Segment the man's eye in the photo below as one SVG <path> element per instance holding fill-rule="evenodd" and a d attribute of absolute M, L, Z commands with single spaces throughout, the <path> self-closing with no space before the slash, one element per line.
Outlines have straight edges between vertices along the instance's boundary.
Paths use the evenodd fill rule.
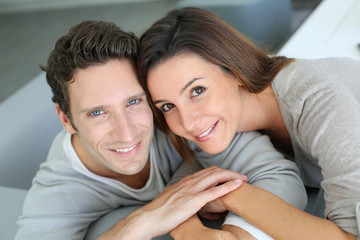
<path fill-rule="evenodd" d="M 105 112 L 101 110 L 97 110 L 92 112 L 89 114 L 92 116 L 98 116 L 104 113 Z"/>
<path fill-rule="evenodd" d="M 192 88 L 191 95 L 192 97 L 197 96 L 204 92 L 205 90 L 205 88 L 203 87 L 197 87 L 193 89 Z"/>
<path fill-rule="evenodd" d="M 127 105 L 130 106 L 128 105 L 133 105 L 139 103 L 140 100 L 139 99 L 135 99 L 130 101 L 129 101 Z"/>
<path fill-rule="evenodd" d="M 171 110 L 174 106 L 174 104 L 168 103 L 161 106 L 161 111 L 163 112 L 167 112 Z"/>

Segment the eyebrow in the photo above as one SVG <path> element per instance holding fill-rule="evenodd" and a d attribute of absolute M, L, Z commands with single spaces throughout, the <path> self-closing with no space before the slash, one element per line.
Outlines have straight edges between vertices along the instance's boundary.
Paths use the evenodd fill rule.
<path fill-rule="evenodd" d="M 86 108 L 80 111 L 80 113 L 87 113 L 95 111 L 101 109 L 105 109 L 110 107 L 110 105 L 99 105 L 97 106 Z M 127 102 L 128 102 L 135 99 L 146 97 L 146 94 L 143 92 L 140 93 L 129 97 L 124 101 Z"/>
<path fill-rule="evenodd" d="M 108 105 L 98 105 L 100 106 L 89 107 L 91 108 L 86 108 L 80 111 L 81 114 L 86 114 L 90 112 L 90 113 L 100 109 L 108 108 Z"/>
<path fill-rule="evenodd" d="M 139 93 L 135 95 L 128 97 L 126 101 L 128 101 L 126 102 L 130 101 L 134 99 L 141 98 L 145 97 L 146 99 L 146 95 L 145 92 L 140 92 L 142 93 Z"/>
<path fill-rule="evenodd" d="M 202 79 L 202 77 L 198 77 L 200 78 L 195 78 L 190 81 L 184 86 L 180 92 L 181 95 L 188 87 L 189 87 L 196 81 Z"/>
<path fill-rule="evenodd" d="M 190 81 L 181 89 L 180 94 L 180 95 L 183 94 L 184 91 L 188 88 L 195 82 L 198 80 L 203 79 L 203 77 L 197 77 L 199 78 L 194 78 Z M 156 104 L 166 102 L 165 100 L 156 100 L 158 101 L 154 101 L 155 106 Z"/>

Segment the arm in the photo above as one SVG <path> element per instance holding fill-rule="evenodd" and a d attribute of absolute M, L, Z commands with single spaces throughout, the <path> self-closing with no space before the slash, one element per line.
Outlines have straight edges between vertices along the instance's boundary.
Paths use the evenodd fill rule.
<path fill-rule="evenodd" d="M 156 236 L 164 234 L 172 230 L 195 214 L 204 204 L 226 194 L 240 186 L 242 182 L 240 179 L 242 176 L 234 172 L 215 167 L 211 167 L 197 172 L 184 178 L 179 182 L 168 187 L 155 199 L 148 204 L 134 211 L 123 220 L 119 222 L 111 229 L 98 239 L 151 239 Z M 141 226 L 148 231 L 139 231 L 138 226 Z"/>
<path fill-rule="evenodd" d="M 230 240 L 231 239 L 238 240 L 236 239 L 248 240 L 252 240 L 261 239 L 263 240 L 268 239 L 272 238 L 261 238 L 265 235 L 258 235 L 260 238 L 256 238 L 248 232 L 241 228 L 233 225 L 224 225 L 222 230 L 213 229 L 205 227 L 197 216 L 196 214 L 189 219 L 170 232 L 172 237 L 175 239 L 184 239 L 189 240 L 193 239 L 196 240 L 205 239 L 203 240 L 217 239 L 221 240 L 226 239 Z"/>
<path fill-rule="evenodd" d="M 242 187 L 231 193 L 221 198 L 221 200 L 226 207 L 240 215 L 248 221 L 271 235 L 275 239 L 315 239 L 347 239 L 356 240 L 355 236 L 345 232 L 338 227 L 331 221 L 313 216 L 292 206 L 276 196 L 262 189 L 244 183 Z"/>
<path fill-rule="evenodd" d="M 267 190 L 279 196 L 300 209 L 304 208 L 306 204 L 306 193 L 302 182 L 298 174 L 297 169 L 294 163 L 285 159 L 275 150 L 267 136 L 264 136 L 256 132 L 237 134 L 229 147 L 222 153 L 215 155 L 209 155 L 200 151 L 196 151 L 196 157 L 202 165 L 206 167 L 211 165 L 215 165 L 235 171 L 247 175 L 251 184 Z M 244 235 L 250 239 L 250 234 L 241 230 Z M 240 204 L 234 201 L 232 205 L 236 206 Z M 230 208 L 223 208 L 219 211 L 223 211 Z M 228 225 L 225 229 L 229 229 Z M 234 191 L 240 191 L 238 189 Z"/>
<path fill-rule="evenodd" d="M 359 136 L 360 132 L 360 105 L 355 98 L 347 89 L 340 85 L 327 85 L 319 91 L 308 97 L 304 107 L 303 117 L 299 120 L 302 124 L 299 125 L 299 141 L 303 147 L 303 151 L 312 156 L 312 161 L 321 167 L 322 180 L 321 185 L 324 190 L 325 202 L 325 218 L 329 219 L 345 231 L 349 232 L 358 236 L 360 230 L 357 226 L 355 207 L 360 200 L 360 170 L 360 140 Z M 304 172 L 308 169 L 304 168 Z"/>
<path fill-rule="evenodd" d="M 176 228 L 171 231 L 171 235 L 174 239 L 179 240 L 221 240 L 225 239 L 228 240 L 232 240 L 245 239 L 243 238 L 239 238 L 235 235 L 233 234 L 229 231 L 223 231 L 214 229 L 210 229 L 204 226 L 201 222 L 197 215 L 193 215 L 193 216 L 183 223 Z"/>
<path fill-rule="evenodd" d="M 95 200 L 89 196 L 86 197 L 87 202 L 80 203 L 79 198 L 75 199 L 71 197 L 77 194 L 84 196 L 82 190 L 77 187 L 75 183 L 67 183 L 72 186 L 66 189 L 61 185 L 43 186 L 36 181 L 28 193 L 24 203 L 22 216 L 18 219 L 17 223 L 19 227 L 14 240 L 20 240 L 35 239 L 40 240 L 44 239 L 63 240 L 61 239 L 75 240 L 84 239 L 88 226 L 107 212 L 92 206 L 93 211 L 83 211 L 81 205 L 85 205 L 89 206 Z"/>
<path fill-rule="evenodd" d="M 294 68 L 280 72 L 281 77 L 274 81 L 274 89 L 278 89 L 278 100 L 285 121 L 290 132 L 295 149 L 295 160 L 298 164 L 305 184 L 312 186 L 321 186 L 324 190 L 325 207 L 324 217 L 330 220 L 343 230 L 359 237 L 359 226 L 356 219 L 355 207 L 360 198 L 360 170 L 360 137 L 360 103 L 360 84 L 360 63 L 354 60 L 341 58 L 331 58 L 315 60 L 296 60 Z"/>
<path fill-rule="evenodd" d="M 274 149 L 268 137 L 255 132 L 241 133 L 236 135 L 227 149 L 223 152 L 217 155 L 209 156 L 202 152 L 197 155 L 203 165 L 216 165 L 242 173 L 248 176 L 248 182 L 252 185 L 265 190 L 283 199 L 287 202 L 300 209 L 304 209 L 306 204 L 306 193 L 302 182 L 299 176 L 298 171 L 294 163 L 286 159 Z M 232 205 L 236 206 L 242 204 L 234 201 Z M 226 209 L 230 210 L 227 206 Z M 239 215 L 236 211 L 234 212 Z"/>
<path fill-rule="evenodd" d="M 196 152 L 196 157 L 200 163 L 205 167 L 213 165 L 243 174 L 248 177 L 248 183 L 252 185 L 265 190 L 276 195 L 290 204 L 300 209 L 304 209 L 306 205 L 307 200 L 305 188 L 301 179 L 297 168 L 294 162 L 288 160 L 273 147 L 268 136 L 255 132 L 237 133 L 227 149 L 221 153 L 214 155 L 210 155 L 203 152 Z"/>

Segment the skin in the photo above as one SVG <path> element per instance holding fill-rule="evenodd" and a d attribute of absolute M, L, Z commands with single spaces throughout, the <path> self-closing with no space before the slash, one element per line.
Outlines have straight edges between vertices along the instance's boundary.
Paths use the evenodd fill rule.
<path fill-rule="evenodd" d="M 191 56 L 192 61 L 188 61 L 190 54 L 185 54 L 174 57 L 150 71 L 148 77 L 148 86 L 153 100 L 156 106 L 163 111 L 164 115 L 169 126 L 175 134 L 182 136 L 196 143 L 206 152 L 211 154 L 223 151 L 231 141 L 235 132 L 239 126 L 237 119 L 241 117 L 242 107 L 237 105 L 237 101 L 241 102 L 241 98 L 239 93 L 240 87 L 236 80 L 217 66 L 213 65 L 207 65 L 202 68 L 197 67 L 201 64 L 202 59 L 195 56 Z M 217 99 L 225 99 L 221 103 Z M 224 82 L 225 77 L 230 79 Z M 177 67 L 172 69 L 168 66 Z"/>
<path fill-rule="evenodd" d="M 68 87 L 70 102 L 71 121 L 56 103 L 57 112 L 64 127 L 72 136 L 72 144 L 78 156 L 87 169 L 100 176 L 111 178 L 119 181 L 133 188 L 139 189 L 145 185 L 150 175 L 149 151 L 153 135 L 153 117 L 144 92 L 137 80 L 135 69 L 128 60 L 111 60 L 104 64 L 76 70 L 73 77 L 73 82 Z M 190 175 L 167 188 L 153 201 L 138 209 L 116 224 L 98 239 L 149 239 L 167 233 L 191 217 L 208 202 L 218 198 L 238 188 L 246 178 L 238 173 L 215 167 L 211 167 Z M 212 235 L 214 239 L 222 239 L 222 234 L 229 234 L 221 231 L 213 234 L 213 230 L 209 230 L 208 235 Z M 139 226 L 143 226 L 148 231 L 139 231 Z"/>
<path fill-rule="evenodd" d="M 235 77 L 218 66 L 210 63 L 197 55 L 189 53 L 184 53 L 175 56 L 151 69 L 148 74 L 148 87 L 156 107 L 162 111 L 165 117 L 167 124 L 174 133 L 196 143 L 206 152 L 212 154 L 218 153 L 226 149 L 236 132 L 240 132 L 251 131 L 257 129 L 267 129 L 269 124 L 277 121 L 272 121 L 279 116 L 273 113 L 280 112 L 272 89 L 268 89 L 261 94 L 251 94 L 239 83 Z M 274 128 L 281 129 L 280 125 Z M 254 109 L 259 109 L 259 111 L 254 111 Z M 284 137 L 289 136 L 284 133 Z"/>
<path fill-rule="evenodd" d="M 148 161 L 149 150 L 153 135 L 153 127 L 152 114 L 143 91 L 137 82 L 134 70 L 128 61 L 111 61 L 104 65 L 92 67 L 82 70 L 77 70 L 74 75 L 74 82 L 68 86 L 72 122 L 78 131 L 76 131 L 65 114 L 57 108 L 59 116 L 66 130 L 72 134 L 72 143 L 80 159 L 89 170 L 98 175 L 116 179 L 129 185 L 145 185 L 149 172 Z M 127 175 L 134 175 L 143 180 L 139 183 L 132 183 L 127 180 Z"/>
<path fill-rule="evenodd" d="M 154 103 L 163 113 L 169 127 L 174 133 L 194 142 L 206 152 L 213 154 L 221 152 L 226 148 L 236 132 L 262 130 L 270 136 L 273 143 L 283 150 L 291 148 L 291 141 L 279 108 L 274 92 L 270 86 L 260 93 L 256 94 L 249 93 L 233 76 L 218 66 L 211 63 L 193 53 L 186 52 L 177 55 L 160 63 L 149 70 L 148 75 L 148 87 Z M 248 184 L 244 184 L 241 188 L 217 200 L 214 205 L 218 204 L 218 209 L 228 209 L 241 216 L 276 239 L 357 239 L 354 235 L 345 232 L 330 220 L 319 218 L 306 213 L 293 207 L 274 195 Z"/>

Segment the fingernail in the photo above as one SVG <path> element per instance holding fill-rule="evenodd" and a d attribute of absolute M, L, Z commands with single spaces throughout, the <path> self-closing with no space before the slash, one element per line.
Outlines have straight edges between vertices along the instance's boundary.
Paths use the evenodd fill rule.
<path fill-rule="evenodd" d="M 235 178 L 234 183 L 239 183 L 244 181 L 240 178 L 237 179 L 236 180 Z"/>
<path fill-rule="evenodd" d="M 249 178 L 245 175 L 241 175 L 241 179 L 246 182 L 248 179 Z"/>

